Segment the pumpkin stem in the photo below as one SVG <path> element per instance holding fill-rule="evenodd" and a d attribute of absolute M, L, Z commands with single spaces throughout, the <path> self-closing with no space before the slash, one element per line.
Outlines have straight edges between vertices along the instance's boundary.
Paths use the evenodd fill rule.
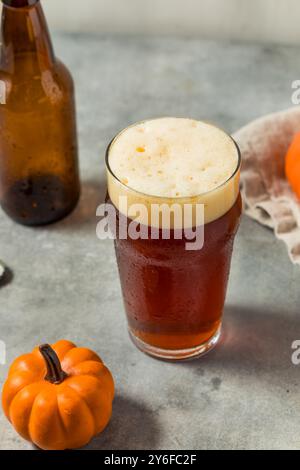
<path fill-rule="evenodd" d="M 67 376 L 67 375 L 62 369 L 60 361 L 56 353 L 53 349 L 49 344 L 44 344 L 39 347 L 39 350 L 43 357 L 45 361 L 47 369 L 47 373 L 45 377 L 45 380 L 57 385 L 63 382 Z"/>

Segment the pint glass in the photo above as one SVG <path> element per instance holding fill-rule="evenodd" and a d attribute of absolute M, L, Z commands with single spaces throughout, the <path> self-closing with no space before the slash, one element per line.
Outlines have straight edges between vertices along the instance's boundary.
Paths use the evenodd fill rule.
<path fill-rule="evenodd" d="M 230 268 L 234 239 L 238 228 L 241 211 L 241 199 L 239 190 L 240 152 L 233 139 L 221 130 L 204 122 L 178 118 L 162 118 L 139 123 L 124 130 L 114 139 L 108 148 L 106 158 L 108 186 L 108 201 L 115 210 L 116 218 L 113 231 L 115 235 L 115 248 L 130 336 L 136 346 L 146 353 L 162 359 L 175 360 L 197 357 L 209 351 L 217 342 L 220 336 L 223 311 Z M 174 215 L 167 220 L 164 213 L 175 205 L 182 209 L 183 217 L 175 220 Z M 191 248 L 191 233 L 201 233 L 203 237 L 198 246 Z M 201 225 L 196 221 L 195 207 L 203 208 Z M 160 207 L 159 217 L 154 220 L 151 210 L 154 205 Z M 186 224 L 185 213 L 187 206 L 191 217 Z"/>

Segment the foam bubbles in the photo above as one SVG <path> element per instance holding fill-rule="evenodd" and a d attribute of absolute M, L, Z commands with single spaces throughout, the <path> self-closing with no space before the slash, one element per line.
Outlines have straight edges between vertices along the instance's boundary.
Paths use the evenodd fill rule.
<path fill-rule="evenodd" d="M 236 146 L 230 137 L 221 130 L 207 123 L 183 118 L 161 118 L 143 122 L 129 128 L 122 132 L 114 141 L 110 149 L 109 158 L 109 165 L 115 176 L 129 188 L 142 193 L 155 196 L 171 198 L 196 196 L 218 188 L 232 176 L 238 166 L 238 154 Z"/>

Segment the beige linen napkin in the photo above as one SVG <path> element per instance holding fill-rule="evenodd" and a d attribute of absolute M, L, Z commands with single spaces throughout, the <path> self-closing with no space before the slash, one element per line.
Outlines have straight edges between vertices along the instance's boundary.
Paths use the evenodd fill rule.
<path fill-rule="evenodd" d="M 300 107 L 294 107 L 288 110 L 268 115 L 254 121 L 236 132 L 233 136 L 240 147 L 243 159 L 241 175 L 242 191 L 245 209 L 245 213 L 260 223 L 273 229 L 277 238 L 281 240 L 286 244 L 289 255 L 293 263 L 300 264 L 300 203 L 292 191 L 285 177 L 284 166 L 285 155 L 295 133 L 300 131 Z"/>

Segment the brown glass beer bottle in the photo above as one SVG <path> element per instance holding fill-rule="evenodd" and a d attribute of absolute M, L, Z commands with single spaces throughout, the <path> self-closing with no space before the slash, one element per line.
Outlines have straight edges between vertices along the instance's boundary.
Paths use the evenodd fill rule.
<path fill-rule="evenodd" d="M 0 85 L 0 203 L 4 211 L 14 220 L 25 225 L 42 225 L 57 221 L 67 215 L 75 207 L 79 197 L 80 189 L 77 153 L 76 123 L 73 80 L 67 68 L 55 57 L 45 18 L 39 0 L 2 0 L 3 6 L 1 32 Z"/>

